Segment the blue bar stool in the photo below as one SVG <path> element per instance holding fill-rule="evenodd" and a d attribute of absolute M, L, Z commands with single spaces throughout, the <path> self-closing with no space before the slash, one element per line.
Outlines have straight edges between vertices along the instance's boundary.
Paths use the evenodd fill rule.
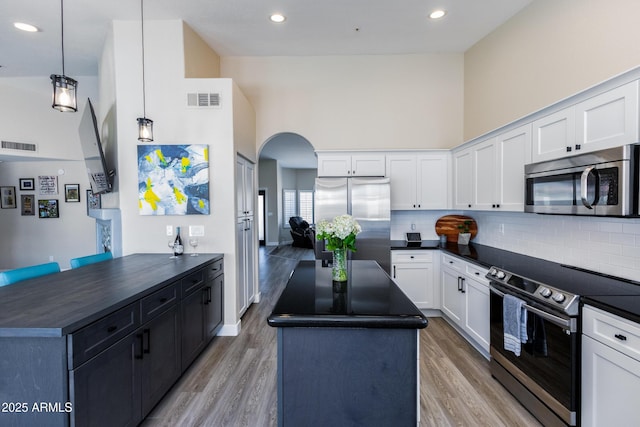
<path fill-rule="evenodd" d="M 60 268 L 58 262 L 50 262 L 48 263 L 42 264 L 20 268 L 6 271 L 0 273 L 0 287 L 29 279 L 54 273 L 60 272 Z"/>
<path fill-rule="evenodd" d="M 70 264 L 72 269 L 78 268 L 87 265 L 104 261 L 113 259 L 113 256 L 111 252 L 105 252 L 103 253 L 75 258 L 70 260 Z"/>

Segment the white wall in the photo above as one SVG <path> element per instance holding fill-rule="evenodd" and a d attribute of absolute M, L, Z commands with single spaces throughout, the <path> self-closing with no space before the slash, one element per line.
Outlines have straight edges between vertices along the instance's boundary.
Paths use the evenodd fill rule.
<path fill-rule="evenodd" d="M 0 164 L 0 186 L 12 186 L 16 188 L 17 209 L 0 209 L 0 269 L 9 269 L 47 262 L 51 257 L 60 264 L 61 268 L 69 268 L 69 259 L 76 257 L 96 253 L 96 236 L 95 221 L 86 215 L 86 190 L 89 186 L 78 134 L 78 128 L 86 97 L 97 98 L 97 79 L 93 77 L 76 77 L 79 82 L 78 91 L 79 112 L 75 113 L 61 113 L 51 108 L 51 84 L 48 76 L 24 78 L 0 78 L 0 96 L 5 102 L 0 103 L 0 140 L 34 143 L 38 145 L 38 153 L 23 155 L 35 161 L 5 161 Z M 41 219 L 37 216 L 22 216 L 20 198 L 21 194 L 31 194 L 38 198 L 58 199 L 60 218 Z M 33 178 L 37 181 L 38 175 L 54 175 L 58 177 L 58 196 L 39 197 L 38 191 L 20 191 L 19 178 Z M 64 184 L 80 184 L 81 203 L 65 203 Z M 72 161 L 46 160 L 48 159 L 77 159 Z M 10 150 L 0 150 L 4 156 Z M 13 152 L 6 157 L 11 160 Z"/>
<path fill-rule="evenodd" d="M 237 82 L 255 109 L 257 120 L 257 147 L 277 133 L 294 132 L 304 137 L 317 149 L 449 148 L 462 143 L 463 87 L 463 54 L 433 54 L 429 55 L 330 56 L 320 57 L 221 57 L 221 76 L 233 78 Z"/>

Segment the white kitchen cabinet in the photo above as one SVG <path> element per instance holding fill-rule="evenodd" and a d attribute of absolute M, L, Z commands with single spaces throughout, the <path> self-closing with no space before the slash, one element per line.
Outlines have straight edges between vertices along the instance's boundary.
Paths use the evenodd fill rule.
<path fill-rule="evenodd" d="M 634 143 L 640 138 L 638 97 L 640 83 L 636 80 L 594 96 L 581 102 L 553 113 L 533 122 L 533 141 L 532 162 L 538 162 Z"/>
<path fill-rule="evenodd" d="M 464 150 L 454 154 L 455 174 L 455 183 L 454 192 L 455 208 L 460 209 L 485 210 L 524 211 L 524 164 L 531 162 L 531 124 L 526 124 L 484 141 L 478 143 Z"/>
<path fill-rule="evenodd" d="M 471 209 L 473 201 L 472 189 L 473 187 L 473 155 L 472 148 L 467 148 L 453 152 L 453 184 L 454 188 L 453 195 L 453 209 Z"/>
<path fill-rule="evenodd" d="M 318 177 L 340 177 L 359 176 L 363 177 L 368 176 L 385 176 L 385 155 L 380 153 L 353 153 L 317 152 L 318 160 Z"/>
<path fill-rule="evenodd" d="M 236 267 L 237 281 L 236 296 L 238 317 L 241 317 L 255 298 L 255 268 L 257 248 L 257 239 L 254 228 L 255 165 L 243 157 L 237 155 L 236 162 L 236 201 L 237 205 L 236 238 L 237 247 L 236 258 Z"/>
<path fill-rule="evenodd" d="M 446 152 L 436 152 L 432 153 L 419 153 L 387 154 L 386 159 L 386 171 L 391 183 L 391 210 L 414 210 L 447 209 L 449 202 L 449 171 L 450 155 Z"/>
<path fill-rule="evenodd" d="M 435 288 L 433 273 L 433 250 L 391 250 L 391 260 L 392 268 L 391 275 L 393 280 L 414 304 L 421 309 L 435 309 L 439 308 L 439 300 L 435 297 L 439 294 Z"/>
<path fill-rule="evenodd" d="M 581 408 L 582 426 L 589 427 L 593 426 L 614 425 L 618 426 L 635 425 L 640 417 L 640 406 L 637 399 L 640 394 L 640 325 L 623 318 L 590 306 L 586 305 L 583 308 L 582 363 L 582 397 Z"/>
<path fill-rule="evenodd" d="M 577 126 L 576 131 L 576 142 L 573 148 L 576 154 L 614 147 L 639 142 L 639 115 L 638 100 L 639 84 L 637 80 L 586 100 L 576 105 L 575 114 Z"/>
<path fill-rule="evenodd" d="M 443 254 L 441 268 L 441 311 L 450 322 L 455 325 L 466 339 L 487 357 L 489 353 L 489 336 L 490 332 L 489 315 L 489 284 L 485 277 L 487 270 L 474 264 L 466 262 L 459 258 Z"/>

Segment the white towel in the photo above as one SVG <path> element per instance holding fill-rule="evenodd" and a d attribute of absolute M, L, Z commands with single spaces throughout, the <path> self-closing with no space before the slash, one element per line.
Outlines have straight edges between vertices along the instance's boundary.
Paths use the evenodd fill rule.
<path fill-rule="evenodd" d="M 516 356 L 520 356 L 521 350 L 521 343 L 527 342 L 527 312 L 524 307 L 525 302 L 514 296 L 505 294 L 503 300 L 503 319 L 504 341 L 504 349 L 508 351 L 512 351 Z"/>

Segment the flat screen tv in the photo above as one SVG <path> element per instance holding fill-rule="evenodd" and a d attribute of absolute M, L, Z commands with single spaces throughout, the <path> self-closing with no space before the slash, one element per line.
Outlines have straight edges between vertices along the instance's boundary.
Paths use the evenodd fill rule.
<path fill-rule="evenodd" d="M 87 101 L 84 111 L 78 130 L 90 184 L 93 194 L 97 194 L 106 193 L 112 191 L 112 181 L 115 171 L 108 169 L 103 149 L 101 142 L 95 113 L 89 97 Z"/>

